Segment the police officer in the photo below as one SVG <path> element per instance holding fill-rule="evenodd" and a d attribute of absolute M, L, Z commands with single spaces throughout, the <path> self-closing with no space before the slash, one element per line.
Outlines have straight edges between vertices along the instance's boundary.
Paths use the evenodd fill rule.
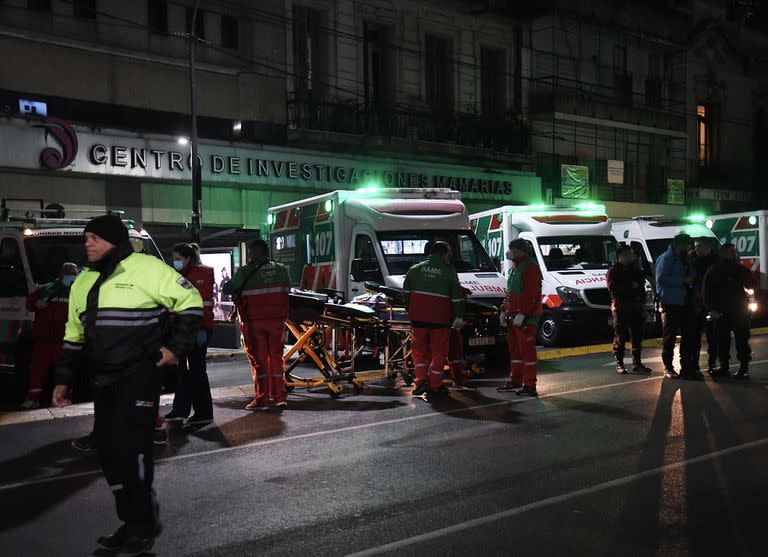
<path fill-rule="evenodd" d="M 507 337 L 510 360 L 510 371 L 509 380 L 502 386 L 496 387 L 499 392 L 515 391 L 520 396 L 537 397 L 537 368 L 536 331 L 539 317 L 542 313 L 541 295 L 542 275 L 537 263 L 530 255 L 525 240 L 518 238 L 510 242 L 505 257 L 514 263 L 507 278 L 507 294 L 503 303 L 500 317 L 501 325 L 507 327 Z"/>
<path fill-rule="evenodd" d="M 714 323 L 718 346 L 717 351 L 720 367 L 713 375 L 717 377 L 729 377 L 729 366 L 731 335 L 733 330 L 737 357 L 741 364 L 734 378 L 748 378 L 748 367 L 751 356 L 751 349 L 749 344 L 750 330 L 750 316 L 748 308 L 748 299 L 745 289 L 752 289 L 756 287 L 755 277 L 750 271 L 739 263 L 736 247 L 731 243 L 726 243 L 721 248 L 721 262 L 712 266 L 704 279 L 702 297 L 705 305 Z"/>
<path fill-rule="evenodd" d="M 153 488 L 153 466 L 152 443 L 163 373 L 157 368 L 174 364 L 191 348 L 202 317 L 202 299 L 193 285 L 156 257 L 133 252 L 127 230 L 119 217 L 110 214 L 92 219 L 85 228 L 85 246 L 90 268 L 79 275 L 71 289 L 68 320 L 62 350 L 57 369 L 53 401 L 59 408 L 70 404 L 68 391 L 73 382 L 75 356 L 81 353 L 89 370 L 94 388 L 95 434 L 97 454 L 108 483 L 115 497 L 118 517 L 123 523 L 114 534 L 97 539 L 99 548 L 121 555 L 137 555 L 150 549 L 161 530 Z"/>
<path fill-rule="evenodd" d="M 692 256 L 693 264 L 696 270 L 697 280 L 697 287 L 700 305 L 697 317 L 697 324 L 693 342 L 693 356 L 695 369 L 699 370 L 699 357 L 701 350 L 701 341 L 702 333 L 706 334 L 708 358 L 708 373 L 715 375 L 717 360 L 717 340 L 714 335 L 714 322 L 708 318 L 708 313 L 703 303 L 702 295 L 703 281 L 708 270 L 719 261 L 719 256 L 714 250 L 716 239 L 707 237 L 700 237 L 695 240 Z"/>
<path fill-rule="evenodd" d="M 414 396 L 424 397 L 428 400 L 435 395 L 446 392 L 443 383 L 443 368 L 448 357 L 451 328 L 458 329 L 463 328 L 464 297 L 457 273 L 451 265 L 451 248 L 444 240 L 432 243 L 428 259 L 412 266 L 405 276 L 404 289 L 407 294 L 407 307 L 412 329 L 412 353 L 415 370 L 415 386 L 413 392 Z"/>
<path fill-rule="evenodd" d="M 41 286 L 30 293 L 26 300 L 27 309 L 35 313 L 31 333 L 33 344 L 29 373 L 29 387 L 24 401 L 21 406 L 22 409 L 33 409 L 39 407 L 42 390 L 57 362 L 63 341 L 68 312 L 69 296 L 70 288 L 79 272 L 76 264 L 68 262 L 62 265 L 58 278 L 54 281 Z"/>
<path fill-rule="evenodd" d="M 645 278 L 643 271 L 636 265 L 635 256 L 631 246 L 623 245 L 618 248 L 618 261 L 608 270 L 606 278 L 612 301 L 611 305 L 614 329 L 614 340 L 613 351 L 616 361 L 616 370 L 620 375 L 629 373 L 624 364 L 625 347 L 626 341 L 631 339 L 632 347 L 633 371 L 638 372 L 648 373 L 652 370 L 642 363 L 641 356 L 644 324 Z"/>
<path fill-rule="evenodd" d="M 283 356 L 285 320 L 289 315 L 290 276 L 285 266 L 268 258 L 269 246 L 263 239 L 256 239 L 251 244 L 251 261 L 244 267 L 238 270 L 231 280 L 224 285 L 223 293 L 236 299 L 238 313 L 242 322 L 246 351 L 252 363 L 255 393 L 253 401 L 245 407 L 250 411 L 268 411 L 270 397 L 279 409 L 287 407 Z"/>

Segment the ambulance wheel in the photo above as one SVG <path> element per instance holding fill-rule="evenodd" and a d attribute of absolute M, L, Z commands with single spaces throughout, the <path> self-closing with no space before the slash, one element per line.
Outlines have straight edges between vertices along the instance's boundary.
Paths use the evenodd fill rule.
<path fill-rule="evenodd" d="M 552 346 L 558 344 L 562 338 L 562 324 L 558 318 L 553 314 L 549 312 L 545 312 L 542 316 L 539 322 L 538 335 L 537 334 L 539 344 L 546 346 Z"/>

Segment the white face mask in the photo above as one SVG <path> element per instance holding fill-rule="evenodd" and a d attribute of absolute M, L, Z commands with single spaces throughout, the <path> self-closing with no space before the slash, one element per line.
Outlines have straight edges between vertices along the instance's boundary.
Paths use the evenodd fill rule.
<path fill-rule="evenodd" d="M 505 258 L 508 260 L 513 261 L 514 259 L 513 252 L 510 250 L 508 250 L 505 255 Z"/>

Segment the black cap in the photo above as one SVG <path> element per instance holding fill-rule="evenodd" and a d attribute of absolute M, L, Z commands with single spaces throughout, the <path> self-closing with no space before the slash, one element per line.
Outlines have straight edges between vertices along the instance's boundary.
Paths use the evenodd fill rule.
<path fill-rule="evenodd" d="M 526 241 L 520 238 L 512 240 L 509 244 L 509 249 L 516 249 L 528 253 L 528 245 Z"/>
<path fill-rule="evenodd" d="M 681 233 L 674 236 L 673 241 L 673 245 L 691 245 L 693 242 L 691 236 L 685 233 Z"/>
<path fill-rule="evenodd" d="M 129 241 L 129 237 L 128 230 L 118 215 L 103 215 L 92 219 L 86 226 L 84 232 L 89 232 L 97 235 L 114 246 L 119 246 Z"/>

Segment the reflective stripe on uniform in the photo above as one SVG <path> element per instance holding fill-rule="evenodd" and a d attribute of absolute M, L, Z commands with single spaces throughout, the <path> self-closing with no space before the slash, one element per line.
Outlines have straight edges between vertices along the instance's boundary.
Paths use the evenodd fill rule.
<path fill-rule="evenodd" d="M 150 319 L 117 320 L 99 319 L 96 320 L 96 326 L 136 327 L 149 325 L 157 323 L 161 320 L 158 316 Z"/>
<path fill-rule="evenodd" d="M 443 375 L 443 371 L 441 370 L 436 370 L 430 369 L 430 373 L 438 375 Z"/>
<path fill-rule="evenodd" d="M 413 290 L 409 292 L 412 294 L 418 294 L 437 297 L 445 299 L 450 299 L 450 296 L 446 295 L 429 292 L 423 291 Z"/>
<path fill-rule="evenodd" d="M 289 292 L 289 288 L 284 286 L 278 287 L 255 288 L 246 290 L 242 292 L 242 297 L 247 296 L 261 295 L 264 294 Z"/>
<path fill-rule="evenodd" d="M 124 486 L 121 484 L 113 484 L 115 485 L 110 485 L 110 489 L 114 492 L 123 489 Z"/>
<path fill-rule="evenodd" d="M 177 312 L 176 315 L 184 315 L 182 316 L 192 315 L 203 316 L 203 312 L 202 309 L 189 308 L 191 309 L 187 309 Z"/>
<path fill-rule="evenodd" d="M 83 345 L 65 341 L 62 345 L 63 350 L 64 349 L 71 350 L 81 350 L 83 347 Z"/>

